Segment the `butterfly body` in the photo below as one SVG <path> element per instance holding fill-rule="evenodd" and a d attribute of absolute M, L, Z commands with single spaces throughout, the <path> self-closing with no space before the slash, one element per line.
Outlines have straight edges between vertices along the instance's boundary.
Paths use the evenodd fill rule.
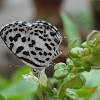
<path fill-rule="evenodd" d="M 31 67 L 39 70 L 44 68 L 48 66 L 49 66 L 50 62 L 61 54 L 62 52 L 63 51 L 57 49 L 62 41 L 62 37 L 56 27 L 51 25 L 51 24 L 44 21 L 37 21 L 33 23 L 30 23 L 22 21 L 16 21 L 14 22 L 13 22 L 4 26 L 0 31 L 0 33 L 1 37 L 9 49 L 18 57 L 26 64 Z"/>

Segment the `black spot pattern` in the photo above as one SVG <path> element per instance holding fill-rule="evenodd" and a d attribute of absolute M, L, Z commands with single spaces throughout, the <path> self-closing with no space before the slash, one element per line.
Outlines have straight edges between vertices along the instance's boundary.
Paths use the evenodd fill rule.
<path fill-rule="evenodd" d="M 36 67 L 43 67 L 45 66 L 41 66 L 37 64 L 26 58 L 22 57 L 20 57 L 20 58 L 30 64 L 31 64 Z"/>
<path fill-rule="evenodd" d="M 10 29 L 9 32 L 12 32 L 12 29 Z"/>
<path fill-rule="evenodd" d="M 41 26 L 38 28 L 43 29 L 43 27 Z"/>
<path fill-rule="evenodd" d="M 15 31 L 16 31 L 19 29 L 17 28 L 12 29 Z"/>
<path fill-rule="evenodd" d="M 31 44 L 29 44 L 29 47 L 33 47 L 33 45 Z"/>
<path fill-rule="evenodd" d="M 26 42 L 26 37 L 23 37 L 22 40 L 22 42 Z"/>
<path fill-rule="evenodd" d="M 50 41 L 52 40 L 48 38 L 48 41 Z"/>
<path fill-rule="evenodd" d="M 23 28 L 18 30 L 21 32 L 25 31 L 24 30 Z"/>
<path fill-rule="evenodd" d="M 48 34 L 44 34 L 44 37 L 48 37 Z"/>
<path fill-rule="evenodd" d="M 31 54 L 35 55 L 37 54 L 33 51 L 31 51 Z"/>
<path fill-rule="evenodd" d="M 25 48 L 23 46 L 19 46 L 16 51 L 16 55 L 17 54 L 23 50 Z"/>
<path fill-rule="evenodd" d="M 19 25 L 19 27 L 22 27 L 22 25 Z"/>
<path fill-rule="evenodd" d="M 35 46 L 35 50 L 40 51 L 42 51 L 42 48 L 36 47 Z"/>
<path fill-rule="evenodd" d="M 34 32 L 38 32 L 38 30 L 34 30 Z"/>
<path fill-rule="evenodd" d="M 38 28 L 38 26 L 34 26 L 34 28 Z"/>
<path fill-rule="evenodd" d="M 16 35 L 17 37 L 21 37 L 21 36 L 18 32 Z"/>
<path fill-rule="evenodd" d="M 8 35 L 9 32 L 8 31 L 4 34 Z"/>
<path fill-rule="evenodd" d="M 41 36 L 38 37 L 41 39 L 43 39 L 43 37 Z"/>
<path fill-rule="evenodd" d="M 30 37 L 28 37 L 28 41 L 30 41 Z"/>
<path fill-rule="evenodd" d="M 11 51 L 14 46 L 14 44 L 12 43 L 10 43 L 10 47 L 9 47 Z"/>
<path fill-rule="evenodd" d="M 45 45 L 49 50 L 53 50 L 52 49 L 46 42 Z"/>
<path fill-rule="evenodd" d="M 29 56 L 29 52 L 28 51 L 24 51 L 23 53 L 24 55 Z"/>
<path fill-rule="evenodd" d="M 50 45 L 55 46 L 55 44 L 54 43 L 50 43 Z"/>
<path fill-rule="evenodd" d="M 57 34 L 54 32 L 50 32 L 50 33 L 51 36 L 55 36 Z"/>
<path fill-rule="evenodd" d="M 42 55 L 42 52 L 39 52 L 39 55 Z"/>
<path fill-rule="evenodd" d="M 47 52 L 44 51 L 44 55 L 47 56 Z"/>
<path fill-rule="evenodd" d="M 38 36 L 38 33 L 33 34 L 37 36 Z"/>
<path fill-rule="evenodd" d="M 46 58 L 46 61 L 49 61 L 50 59 L 51 58 Z"/>
<path fill-rule="evenodd" d="M 32 35 L 33 33 L 34 32 L 29 33 Z"/>
<path fill-rule="evenodd" d="M 52 53 L 48 53 L 49 56 L 52 56 Z"/>
<path fill-rule="evenodd" d="M 32 45 L 35 45 L 35 41 L 33 39 L 32 41 Z"/>
<path fill-rule="evenodd" d="M 16 36 L 13 38 L 15 42 L 16 42 L 19 37 Z"/>
<path fill-rule="evenodd" d="M 45 37 L 44 39 L 43 37 L 43 41 L 46 41 Z"/>
<path fill-rule="evenodd" d="M 58 44 L 61 42 L 55 38 L 54 41 Z"/>
<path fill-rule="evenodd" d="M 44 32 L 40 30 L 38 31 L 42 34 Z"/>
<path fill-rule="evenodd" d="M 6 36 L 4 36 L 4 43 L 6 40 Z"/>
<path fill-rule="evenodd" d="M 54 47 L 53 50 L 54 51 L 57 49 Z"/>
<path fill-rule="evenodd" d="M 39 60 L 39 59 L 35 57 L 34 59 L 41 63 L 45 63 L 45 61 L 41 60 Z"/>
<path fill-rule="evenodd" d="M 13 40 L 13 37 L 10 36 L 9 39 L 12 43 Z"/>

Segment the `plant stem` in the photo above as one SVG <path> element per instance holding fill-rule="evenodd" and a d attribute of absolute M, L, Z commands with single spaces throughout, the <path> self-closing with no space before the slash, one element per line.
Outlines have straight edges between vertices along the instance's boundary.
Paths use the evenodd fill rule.
<path fill-rule="evenodd" d="M 73 68 L 70 73 L 77 73 L 77 71 L 78 71 L 80 67 L 73 67 Z"/>
<path fill-rule="evenodd" d="M 58 95 L 59 100 L 63 100 L 64 96 L 67 86 L 67 78 L 65 78 L 62 85 Z"/>

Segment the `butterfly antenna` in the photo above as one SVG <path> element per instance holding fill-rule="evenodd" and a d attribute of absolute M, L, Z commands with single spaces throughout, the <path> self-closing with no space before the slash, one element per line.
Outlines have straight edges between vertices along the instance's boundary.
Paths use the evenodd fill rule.
<path fill-rule="evenodd" d="M 13 65 L 15 66 L 11 65 L 10 67 L 27 67 L 24 65 Z"/>

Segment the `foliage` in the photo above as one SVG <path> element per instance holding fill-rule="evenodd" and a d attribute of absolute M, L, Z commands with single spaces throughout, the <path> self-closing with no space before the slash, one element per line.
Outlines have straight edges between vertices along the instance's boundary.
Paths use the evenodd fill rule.
<path fill-rule="evenodd" d="M 12 76 L 10 82 L 8 79 L 0 77 L 0 100 L 35 100 L 35 98 L 36 94 L 37 94 L 40 100 L 44 100 L 43 93 L 44 92 L 46 93 L 50 100 L 98 100 L 100 97 L 96 92 L 98 92 L 97 89 L 100 89 L 100 85 L 99 87 L 100 81 L 99 82 L 100 71 L 98 70 L 93 70 L 95 69 L 99 69 L 99 67 L 95 67 L 99 65 L 100 65 L 100 32 L 96 31 L 92 31 L 87 37 L 86 41 L 81 45 L 83 47 L 78 47 L 80 46 L 81 42 L 81 39 L 78 33 L 77 29 L 71 20 L 63 13 L 61 13 L 62 18 L 64 25 L 65 33 L 67 37 L 68 35 L 68 58 L 66 59 L 66 63 L 61 63 L 63 62 L 57 63 L 54 67 L 54 77 L 49 79 L 46 75 L 45 73 L 45 69 L 42 70 L 40 75 L 39 77 L 34 73 L 31 70 L 30 72 L 31 68 L 24 68 L 24 67 L 17 70 Z M 78 39 L 74 39 L 77 38 L 79 38 L 79 40 Z M 78 43 L 77 40 L 80 41 Z M 56 86 L 57 88 L 54 87 Z M 24 80 L 23 78 L 24 76 Z"/>

